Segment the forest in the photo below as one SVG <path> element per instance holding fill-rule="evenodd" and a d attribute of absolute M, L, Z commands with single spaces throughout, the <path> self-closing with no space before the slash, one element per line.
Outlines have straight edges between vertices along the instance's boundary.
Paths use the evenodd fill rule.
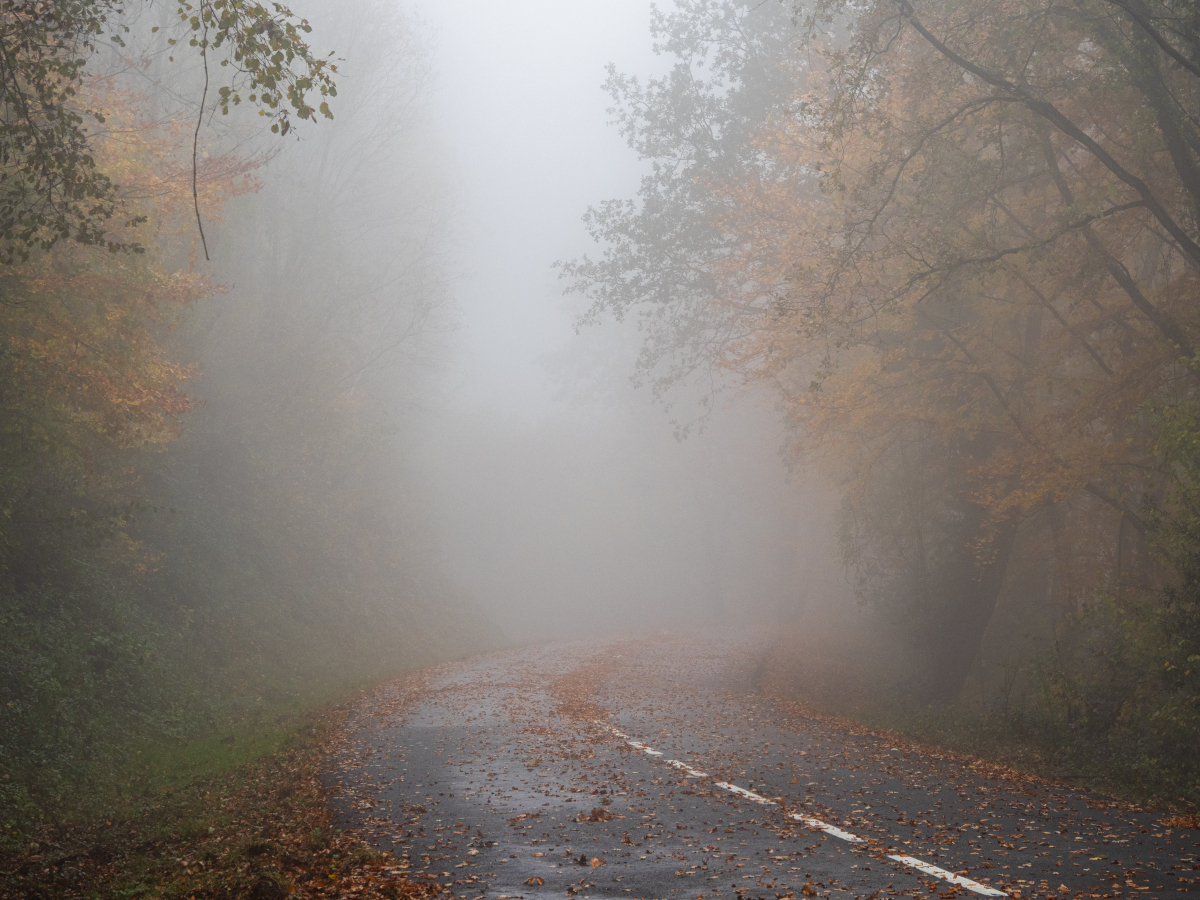
<path fill-rule="evenodd" d="M 116 795 L 152 794 L 177 769 L 241 761 L 297 716 L 369 680 L 480 647 L 482 627 L 433 560 L 402 421 L 436 368 L 431 341 L 450 314 L 437 243 L 446 212 L 429 160 L 437 146 L 427 125 L 425 39 L 385 3 L 369 4 L 370 20 L 332 22 L 321 36 L 354 57 L 342 67 L 308 48 L 309 25 L 280 6 L 246 3 L 152 4 L 97 2 L 3 3 L 0 222 L 3 292 L 0 296 L 0 453 L 0 841 L 17 842 L 47 821 L 94 814 Z M 309 146 L 267 141 L 304 129 Z M 222 262 L 220 280 L 205 272 L 205 253 Z M 332 5 L 307 4 L 326 19 Z M 336 124 L 320 114 L 336 103 Z"/>
<path fill-rule="evenodd" d="M 863 632 L 832 645 L 801 630 L 780 664 L 799 699 L 839 712 L 993 748 L 1014 740 L 1037 749 L 1055 771 L 1085 778 L 1101 775 L 1153 796 L 1200 798 L 1200 516 L 1197 297 L 1200 235 L 1200 12 L 1191 2 L 1088 0 L 1059 4 L 1001 0 L 788 4 L 696 0 L 655 12 L 652 31 L 670 70 L 647 80 L 609 68 L 613 115 L 629 145 L 650 166 L 636 198 L 593 205 L 586 220 L 602 251 L 561 265 L 562 276 L 591 302 L 582 322 L 634 318 L 645 337 L 637 371 L 663 396 L 701 377 L 769 392 L 789 428 L 787 452 L 797 470 L 818 467 L 839 487 L 841 557 L 867 615 Z M 815 689 L 825 663 L 841 668 L 862 690 Z"/>
<path fill-rule="evenodd" d="M 772 641 L 758 685 L 821 713 L 988 756 L 1124 795 L 1196 809 L 1200 794 L 1200 11 L 1190 0 L 681 0 L 649 11 L 657 70 L 607 69 L 612 124 L 641 168 L 631 195 L 591 205 L 580 230 L 591 249 L 559 261 L 552 300 L 511 288 L 506 313 L 537 300 L 574 316 L 578 342 L 539 357 L 539 376 L 577 403 L 557 420 L 470 405 L 437 442 L 419 422 L 427 410 L 452 407 L 461 223 L 454 155 L 493 151 L 448 147 L 430 29 L 389 1 L 306 0 L 298 10 L 253 0 L 0 0 L 0 853 L 19 855 L 49 827 L 117 819 L 112 810 L 161 798 L 233 767 L 270 763 L 287 736 L 319 733 L 313 716 L 390 677 L 522 640 L 703 624 L 767 627 Z M 763 459 L 779 456 L 804 492 L 780 487 Z M 640 386 L 638 413 L 620 420 L 627 375 Z M 498 151 L 489 178 L 509 177 Z"/>

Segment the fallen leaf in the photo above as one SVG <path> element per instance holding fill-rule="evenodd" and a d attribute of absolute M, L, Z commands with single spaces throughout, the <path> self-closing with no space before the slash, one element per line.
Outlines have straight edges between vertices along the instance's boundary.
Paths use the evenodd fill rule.
<path fill-rule="evenodd" d="M 576 818 L 578 822 L 590 821 L 593 822 L 603 822 L 610 821 L 616 818 L 616 815 L 610 811 L 602 807 L 597 807 L 592 809 L 590 813 L 581 815 Z"/>
<path fill-rule="evenodd" d="M 1172 816 L 1158 820 L 1160 824 L 1171 828 L 1194 829 L 1200 829 L 1200 816 L 1196 815 L 1188 816 Z"/>

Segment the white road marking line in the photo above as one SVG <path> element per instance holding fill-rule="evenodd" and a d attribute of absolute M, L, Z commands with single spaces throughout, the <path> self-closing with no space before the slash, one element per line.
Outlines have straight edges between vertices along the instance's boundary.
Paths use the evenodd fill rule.
<path fill-rule="evenodd" d="M 888 858 L 894 861 L 902 863 L 926 874 L 940 878 L 954 884 L 960 885 L 984 896 L 997 897 L 1007 897 L 1006 893 L 983 885 L 972 880 L 912 857 L 897 855 L 889 855 Z"/>
<path fill-rule="evenodd" d="M 770 805 L 775 803 L 775 801 L 754 792 L 726 782 L 719 781 L 714 784 L 731 792 L 745 797 L 759 803 Z"/>
<path fill-rule="evenodd" d="M 678 760 L 665 760 L 668 764 L 683 771 L 692 777 L 703 778 L 708 777 L 707 773 L 702 772 L 693 768 Z"/>
<path fill-rule="evenodd" d="M 966 888 L 983 896 L 994 897 L 1008 897 L 1006 893 L 909 856 L 889 855 L 887 858 L 927 874 Z M 790 817 L 812 828 L 820 830 L 850 843 L 867 843 L 864 839 L 821 820 L 791 812 Z M 719 780 L 714 785 L 767 806 L 779 803 L 756 792 Z M 626 741 L 631 747 L 657 757 L 663 756 L 662 752 L 653 750 L 643 743 L 632 739 L 614 727 L 607 726 L 614 735 Z M 690 767 L 678 760 L 667 759 L 668 764 L 685 772 L 692 777 L 708 777 L 704 773 Z"/>
<path fill-rule="evenodd" d="M 831 824 L 825 823 L 820 820 L 798 814 L 791 814 L 792 818 L 802 822 L 808 826 L 822 830 L 834 836 L 851 843 L 866 843 L 865 839 L 859 837 L 843 830 Z"/>

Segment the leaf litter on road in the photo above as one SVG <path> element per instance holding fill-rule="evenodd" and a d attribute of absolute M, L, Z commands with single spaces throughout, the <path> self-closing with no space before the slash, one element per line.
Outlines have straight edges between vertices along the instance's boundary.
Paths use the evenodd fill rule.
<path fill-rule="evenodd" d="M 918 855 L 960 876 L 988 880 L 1015 897 L 1113 896 L 1174 875 L 1184 890 L 1194 885 L 1195 848 L 1183 839 L 1185 825 L 1171 817 L 1153 821 L 1145 811 L 976 760 L 925 750 L 895 735 L 874 734 L 735 687 L 699 690 L 694 685 L 721 679 L 733 686 L 754 660 L 743 650 L 716 652 L 699 640 L 671 639 L 612 644 L 583 656 L 573 647 L 528 650 L 444 671 L 442 683 L 404 713 L 387 714 L 367 703 L 360 709 L 357 736 L 342 764 L 343 791 L 364 791 L 375 805 L 389 790 L 424 808 L 401 826 L 374 805 L 346 810 L 380 846 L 392 845 L 416 874 L 439 879 L 466 845 L 464 830 L 437 818 L 443 808 L 464 822 L 466 809 L 512 811 L 487 832 L 473 836 L 468 853 L 486 869 L 445 883 L 447 890 L 485 891 L 488 885 L 518 884 L 500 870 L 528 860 L 547 884 L 561 884 L 564 867 L 595 859 L 631 878 L 629 865 L 685 861 L 675 878 L 717 880 L 706 896 L 720 896 L 721 873 L 729 896 L 750 897 L 747 889 L 837 894 L 857 879 L 885 876 L 862 896 L 964 896 L 958 885 L 920 880 L 887 862 L 887 855 Z M 862 850 L 844 850 L 844 871 L 806 879 L 798 859 L 821 859 L 838 843 L 769 811 L 745 809 L 737 798 L 718 797 L 712 786 L 718 778 L 758 791 L 778 803 L 865 837 Z M 618 719 L 623 730 L 703 767 L 709 777 L 689 778 L 613 738 L 607 723 Z M 1133 833 L 1174 855 L 1170 872 L 1159 858 L 1122 862 L 1097 849 L 1130 847 Z M 769 833 L 792 848 L 788 855 L 741 850 L 713 857 L 718 841 L 759 842 Z M 379 737 L 419 726 L 425 744 L 385 749 Z M 405 766 L 408 756 L 428 762 L 417 784 L 383 776 L 381 761 L 417 779 Z M 722 822 L 681 825 L 699 804 L 721 803 Z M 603 842 L 599 854 L 578 854 L 580 841 Z M 622 832 L 601 831 L 620 817 Z M 538 846 L 540 858 L 521 853 Z M 620 890 L 637 897 L 637 886 Z"/>

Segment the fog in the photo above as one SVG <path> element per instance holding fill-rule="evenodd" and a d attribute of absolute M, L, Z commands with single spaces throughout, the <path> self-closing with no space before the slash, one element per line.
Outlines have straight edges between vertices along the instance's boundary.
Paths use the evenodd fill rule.
<path fill-rule="evenodd" d="M 1116 500 L 1142 485 L 1063 488 L 1022 449 L 1029 437 L 994 374 L 1044 412 L 1047 429 L 1063 421 L 1023 369 L 1039 346 L 1048 384 L 1114 371 L 1093 346 L 1076 362 L 1042 339 L 1048 294 L 1004 279 L 969 312 L 948 275 L 940 296 L 916 302 L 904 332 L 889 332 L 908 290 L 938 275 L 914 261 L 966 252 L 938 244 L 944 223 L 933 194 L 919 189 L 893 215 L 937 251 L 850 242 L 840 231 L 877 201 L 870 182 L 844 209 L 818 174 L 842 164 L 831 142 L 843 124 L 799 116 L 795 98 L 834 89 L 814 76 L 813 55 L 788 3 L 683 3 L 657 14 L 648 2 L 446 2 L 425 6 L 307 0 L 314 48 L 339 60 L 334 120 L 303 124 L 283 143 L 256 136 L 252 114 L 213 123 L 205 138 L 214 154 L 258 147 L 260 191 L 228 200 L 208 272 L 229 288 L 185 347 L 202 372 L 192 392 L 208 406 L 192 415 L 176 459 L 195 458 L 206 482 L 181 493 L 180 504 L 228 493 L 230 521 L 253 522 L 254 541 L 285 535 L 277 574 L 255 574 L 339 627 L 360 658 L 424 660 L 507 642 L 585 633 L 721 625 L 786 625 L 788 650 L 807 659 L 851 660 L 869 695 L 949 702 L 968 693 L 1001 704 L 1058 627 L 1107 588 L 1110 572 L 1149 553 L 1109 546 Z M 908 152 L 908 137 L 882 148 L 863 108 L 859 172 Z M 933 162 L 947 198 L 983 182 L 984 174 Z M 236 479 L 270 486 L 280 506 L 240 510 L 250 495 Z M 407 645 L 399 654 L 377 620 L 385 611 Z M 951 94 L 975 83 L 951 74 L 943 87 Z M 1007 259 L 1009 237 L 999 231 L 994 259 Z M 1139 263 L 1153 285 L 1157 249 Z M 196 65 L 176 96 L 196 94 Z M 1063 337 L 1083 333 L 1056 310 Z M 988 377 L 972 381 L 986 344 Z M 232 556 L 255 544 L 226 536 Z M 981 221 L 991 221 L 990 198 L 978 196 Z M 563 292 L 584 282 L 593 296 Z M 1114 430 L 1130 420 L 1113 407 Z"/>
<path fill-rule="evenodd" d="M 1043 30 L 994 0 L 922 4 L 919 13 L 884 4 L 820 6 L 809 18 L 791 1 L 677 0 L 659 10 L 645 1 L 295 0 L 296 15 L 278 4 L 127 4 L 77 26 L 73 18 L 111 3 L 60 3 L 65 18 L 13 14 L 24 29 L 4 99 L 0 302 L 0 613 L 0 805 L 46 811 L 127 769 L 130 745 L 199 740 L 231 748 L 331 699 L 403 672 L 521 642 L 667 629 L 759 628 L 759 686 L 840 715 L 906 728 L 929 710 L 1053 747 L 1092 747 L 1136 781 L 1152 756 L 1194 773 L 1195 726 L 1177 711 L 1195 707 L 1200 533 L 1198 366 L 1197 120 L 1173 98 L 1195 95 L 1195 29 L 1156 7 L 1153 41 L 1120 4 L 1081 4 Z M 33 98 L 48 52 L 64 88 Z M 1008 81 L 1013 59 L 1026 59 L 1031 77 Z"/>
<path fill-rule="evenodd" d="M 568 5 L 534 1 L 499 4 L 453 0 L 417 10 L 433 32 L 432 63 L 437 83 L 431 97 L 450 148 L 458 215 L 455 293 L 462 326 L 456 345 L 455 367 L 466 395 L 515 415 L 542 414 L 555 394 L 541 363 L 542 357 L 566 346 L 573 336 L 573 311 L 560 299 L 561 289 L 551 263 L 593 249 L 579 221 L 586 207 L 602 198 L 632 194 L 643 167 L 607 120 L 611 102 L 601 88 L 607 63 L 654 71 L 662 65 L 648 47 L 649 4 L 638 0 Z"/>
<path fill-rule="evenodd" d="M 786 471 L 780 417 L 765 397 L 742 395 L 730 384 L 710 412 L 699 404 L 707 381 L 673 396 L 669 406 L 631 383 L 641 336 L 635 327 L 614 321 L 576 329 L 584 301 L 566 296 L 552 262 L 597 252 L 580 219 L 589 204 L 634 193 L 645 167 L 609 123 L 611 100 L 602 88 L 607 63 L 632 72 L 658 74 L 665 62 L 651 50 L 648 3 L 633 0 L 565 4 L 533 1 L 500 4 L 454 0 L 419 10 L 434 34 L 435 109 L 450 149 L 456 203 L 452 263 L 458 327 L 450 337 L 445 393 L 421 419 L 424 459 L 445 568 L 511 640 L 611 629 L 684 627 L 721 622 L 759 624 L 794 615 L 819 592 L 845 594 L 828 519 L 830 498 L 814 479 Z"/>

